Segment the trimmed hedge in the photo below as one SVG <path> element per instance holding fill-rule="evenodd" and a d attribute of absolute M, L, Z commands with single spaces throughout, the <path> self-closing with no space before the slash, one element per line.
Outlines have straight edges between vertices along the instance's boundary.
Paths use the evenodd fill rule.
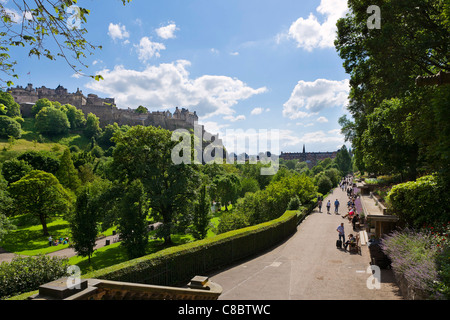
<path fill-rule="evenodd" d="M 185 283 L 197 275 L 201 275 L 240 260 L 267 249 L 285 239 L 296 231 L 298 216 L 296 211 L 286 211 L 283 216 L 275 220 L 242 229 L 232 231 L 210 238 L 166 249 L 156 253 L 122 263 L 86 274 L 82 278 L 91 278 L 147 284 L 173 286 L 181 283 Z"/>
<path fill-rule="evenodd" d="M 450 213 L 448 209 L 450 202 L 448 195 L 448 191 L 440 180 L 437 174 L 420 177 L 415 181 L 411 181 L 393 186 L 387 196 L 387 201 L 392 212 L 400 218 L 402 222 L 414 227 L 419 228 L 426 224 L 430 225 L 448 222 L 450 218 Z"/>
<path fill-rule="evenodd" d="M 49 282 L 67 275 L 67 259 L 47 256 L 45 255 L 39 255 L 35 257 L 24 257 L 20 256 L 16 257 L 10 262 L 4 262 L 0 263 L 0 300 L 4 299 L 9 296 L 37 289 L 41 284 Z"/>

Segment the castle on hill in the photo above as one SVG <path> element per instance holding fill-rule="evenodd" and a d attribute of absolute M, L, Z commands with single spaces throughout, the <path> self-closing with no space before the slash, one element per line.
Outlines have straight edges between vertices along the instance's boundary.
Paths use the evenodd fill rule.
<path fill-rule="evenodd" d="M 67 89 L 60 85 L 55 89 L 50 89 L 43 86 L 39 88 L 33 88 L 33 84 L 28 84 L 26 87 L 18 86 L 14 88 L 9 88 L 8 92 L 12 95 L 14 99 L 21 107 L 22 116 L 27 117 L 31 117 L 31 107 L 40 99 L 46 98 L 51 101 L 56 101 L 62 104 L 70 104 L 83 111 L 86 117 L 90 113 L 94 114 L 99 118 L 100 124 L 103 127 L 109 124 L 117 123 L 119 125 L 139 125 L 160 127 L 169 130 L 173 131 L 177 129 L 194 129 L 194 124 L 198 121 L 198 117 L 195 111 L 191 113 L 188 109 L 182 108 L 183 109 L 176 108 L 173 114 L 169 111 L 161 111 L 142 113 L 137 113 L 135 109 L 120 109 L 116 106 L 114 98 L 101 98 L 94 94 L 88 94 L 86 97 L 79 88 L 75 93 L 69 93 Z"/>

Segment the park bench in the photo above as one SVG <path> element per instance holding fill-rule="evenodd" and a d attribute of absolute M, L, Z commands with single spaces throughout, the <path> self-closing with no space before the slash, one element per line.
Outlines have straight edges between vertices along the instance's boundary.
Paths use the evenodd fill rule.
<path fill-rule="evenodd" d="M 358 233 L 355 238 L 356 238 L 356 241 L 352 243 L 349 243 L 349 251 L 350 253 L 354 253 L 361 254 L 361 252 L 360 237 Z"/>

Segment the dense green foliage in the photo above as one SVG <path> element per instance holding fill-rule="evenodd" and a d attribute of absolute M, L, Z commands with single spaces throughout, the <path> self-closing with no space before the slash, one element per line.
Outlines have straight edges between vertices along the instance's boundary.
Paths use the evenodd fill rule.
<path fill-rule="evenodd" d="M 194 205 L 192 231 L 194 238 L 198 240 L 203 239 L 206 237 L 210 222 L 211 214 L 211 202 L 206 183 L 199 189 L 199 195 L 198 199 Z"/>
<path fill-rule="evenodd" d="M 15 257 L 10 263 L 4 262 L 0 264 L 0 300 L 20 293 L 37 290 L 41 284 L 49 282 L 67 275 L 67 259 L 63 259 L 42 255 L 35 257 Z"/>
<path fill-rule="evenodd" d="M 348 4 L 351 12 L 337 22 L 338 33 L 335 45 L 346 71 L 350 76 L 350 92 L 348 109 L 353 119 L 342 117 L 339 121 L 346 139 L 351 141 L 355 167 L 360 171 L 378 175 L 400 176 L 400 180 L 407 183 L 393 187 L 388 199 L 391 211 L 409 225 L 417 227 L 424 223 L 439 223 L 448 219 L 450 180 L 450 85 L 418 86 L 415 79 L 420 76 L 431 76 L 450 71 L 450 26 L 448 1 L 417 0 L 405 1 L 384 1 L 376 3 L 366 0 L 349 0 Z M 368 29 L 366 8 L 377 3 L 382 13 L 381 29 Z"/>
<path fill-rule="evenodd" d="M 20 105 L 14 101 L 14 99 L 10 94 L 6 92 L 0 91 L 0 115 L 5 115 L 12 118 L 16 117 L 20 117 L 21 114 L 20 109 Z"/>
<path fill-rule="evenodd" d="M 61 135 L 67 133 L 70 127 L 70 123 L 68 119 L 66 114 L 61 110 L 53 107 L 43 107 L 36 116 L 36 130 L 44 135 L 53 136 Z"/>
<path fill-rule="evenodd" d="M 376 3 L 366 0 L 349 0 L 350 14 L 338 21 L 338 36 L 335 44 L 340 56 L 344 61 L 344 68 L 351 78 L 350 83 L 351 87 L 349 109 L 354 121 L 345 118 L 341 118 L 342 131 L 351 142 L 356 164 L 359 170 L 380 174 L 401 174 L 404 178 L 413 180 L 424 173 L 437 172 L 448 175 L 450 150 L 449 146 L 450 114 L 449 104 L 450 86 L 417 87 L 415 81 L 418 76 L 434 75 L 441 71 L 450 71 L 449 40 L 450 36 L 449 17 L 444 9 L 449 5 L 444 1 L 421 0 L 403 1 L 385 1 Z M 367 29 L 367 7 L 374 4 L 379 5 L 382 15 L 382 29 Z"/>
<path fill-rule="evenodd" d="M 440 223 L 450 221 L 449 200 L 446 196 L 448 192 L 440 182 L 435 175 L 421 177 L 417 180 L 395 185 L 388 194 L 387 198 L 392 209 L 404 222 L 413 227 L 420 227 L 426 224 Z"/>
<path fill-rule="evenodd" d="M 119 204 L 119 231 L 122 244 L 125 248 L 128 256 L 131 259 L 145 255 L 146 248 L 148 241 L 148 224 L 146 219 L 147 217 L 149 208 L 148 201 L 142 182 L 138 179 L 137 179 L 123 189 L 123 196 Z"/>
<path fill-rule="evenodd" d="M 7 116 L 1 115 L 0 116 L 0 138 L 9 138 L 7 137 L 20 138 L 21 136 L 21 125 L 14 119 Z"/>
<path fill-rule="evenodd" d="M 47 228 L 46 219 L 51 216 L 61 215 L 65 215 L 69 213 L 72 207 L 73 197 L 59 182 L 55 176 L 50 173 L 38 170 L 34 170 L 29 173 L 19 180 L 9 185 L 8 191 L 14 200 L 14 208 L 13 210 L 15 215 L 22 214 L 31 214 L 39 217 L 43 230 L 43 235 L 49 235 Z"/>

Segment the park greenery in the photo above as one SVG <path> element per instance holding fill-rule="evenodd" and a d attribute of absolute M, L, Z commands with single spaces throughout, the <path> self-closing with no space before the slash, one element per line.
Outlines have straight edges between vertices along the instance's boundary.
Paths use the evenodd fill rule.
<path fill-rule="evenodd" d="M 49 247 L 48 236 L 56 239 L 68 237 L 77 254 L 69 262 L 78 265 L 85 272 L 139 257 L 173 246 L 202 239 L 226 232 L 267 222 L 281 217 L 288 208 L 304 214 L 312 209 L 318 197 L 327 193 L 352 169 L 351 152 L 343 145 L 336 159 L 326 159 L 313 166 L 305 162 L 280 160 L 279 172 L 271 176 L 261 176 L 261 169 L 266 164 L 245 162 L 232 164 L 173 164 L 171 154 L 178 141 L 173 141 L 171 131 L 155 127 L 107 125 L 101 129 L 98 117 L 92 114 L 85 115 L 74 107 L 40 98 L 33 107 L 31 118 L 23 118 L 15 112 L 3 116 L 20 127 L 17 137 L 5 136 L 0 139 L 0 203 L 0 246 L 9 251 L 26 256 L 36 256 L 69 247 L 69 243 Z M 111 235 L 114 230 L 119 236 L 119 242 L 94 251 L 96 240 L 105 235 Z M 2 110 L 14 110 L 14 100 L 5 98 L 8 103 Z M 149 230 L 149 226 L 157 222 L 162 223 L 156 230 Z"/>
<path fill-rule="evenodd" d="M 352 118 L 343 117 L 338 120 L 347 141 L 351 142 L 354 156 L 353 169 L 362 176 L 372 176 L 370 183 L 377 185 L 376 193 L 381 197 L 391 212 L 400 218 L 399 225 L 408 228 L 386 238 L 385 251 L 402 273 L 408 263 L 413 267 L 406 272 L 408 279 L 418 276 L 419 281 L 411 281 L 412 286 L 422 290 L 426 288 L 430 296 L 437 297 L 434 282 L 439 284 L 439 292 L 448 298 L 449 278 L 448 263 L 437 263 L 439 255 L 448 258 L 448 241 L 439 246 L 431 246 L 422 229 L 446 225 L 450 219 L 449 205 L 450 171 L 450 85 L 418 86 L 416 80 L 420 76 L 434 76 L 440 72 L 450 72 L 450 5 L 448 1 L 413 0 L 407 2 L 395 1 L 385 1 L 349 0 L 348 4 L 350 12 L 336 23 L 338 30 L 335 46 L 346 71 L 350 76 L 350 91 L 348 109 Z M 374 4 L 378 5 L 382 14 L 381 28 L 370 29 L 367 22 L 367 8 Z M 416 276 L 428 268 L 428 273 Z M 417 259 L 418 263 L 409 263 Z"/>
<path fill-rule="evenodd" d="M 368 29 L 367 8 L 375 3 L 367 0 L 348 0 L 349 13 L 337 22 L 336 49 L 350 78 L 349 111 L 351 118 L 344 116 L 339 119 L 343 134 L 351 144 L 351 151 L 343 145 L 335 159 L 326 159 L 313 166 L 305 162 L 280 160 L 279 172 L 271 176 L 260 175 L 261 163 L 174 165 L 170 154 L 177 141 L 172 141 L 170 131 L 155 127 L 107 125 L 101 129 L 99 119 L 93 114 L 85 115 L 73 106 L 43 99 L 34 104 L 32 118 L 22 118 L 19 106 L 8 92 L 0 92 L 0 247 L 25 256 L 0 265 L 0 298 L 30 290 L 63 274 L 67 261 L 48 258 L 45 254 L 70 245 L 48 246 L 48 236 L 70 238 L 70 244 L 79 255 L 69 260 L 69 264 L 77 264 L 84 272 L 99 269 L 188 242 L 277 219 L 289 208 L 301 214 L 312 209 L 318 196 L 327 194 L 348 173 L 357 172 L 360 177 L 372 176 L 378 193 L 405 228 L 383 238 L 383 249 L 392 261 L 392 266 L 404 275 L 414 287 L 434 298 L 448 298 L 450 285 L 449 249 L 450 125 L 450 85 L 417 87 L 415 78 L 450 71 L 450 4 L 446 1 L 422 0 L 398 1 L 377 1 L 382 17 L 380 29 Z M 14 69 L 16 62 L 8 53 L 10 47 L 24 46 L 31 55 L 53 59 L 60 55 L 78 73 L 84 56 L 96 48 L 85 39 L 86 29 L 67 29 L 67 8 L 77 2 L 66 0 L 53 3 L 49 1 L 21 1 L 19 12 L 29 12 L 30 16 L 18 25 L 0 4 L 4 29 L 0 43 L 0 71 L 7 75 L 0 81 L 12 85 L 11 78 L 17 78 Z M 94 251 L 95 240 L 114 231 L 119 232 L 120 242 Z M 42 45 L 44 38 L 60 38 L 59 53 L 55 54 Z M 80 18 L 85 24 L 90 10 L 81 7 Z M 149 232 L 148 225 L 162 222 L 161 228 Z M 143 105 L 136 112 L 145 112 Z M 98 81 L 101 75 L 91 75 Z"/>

